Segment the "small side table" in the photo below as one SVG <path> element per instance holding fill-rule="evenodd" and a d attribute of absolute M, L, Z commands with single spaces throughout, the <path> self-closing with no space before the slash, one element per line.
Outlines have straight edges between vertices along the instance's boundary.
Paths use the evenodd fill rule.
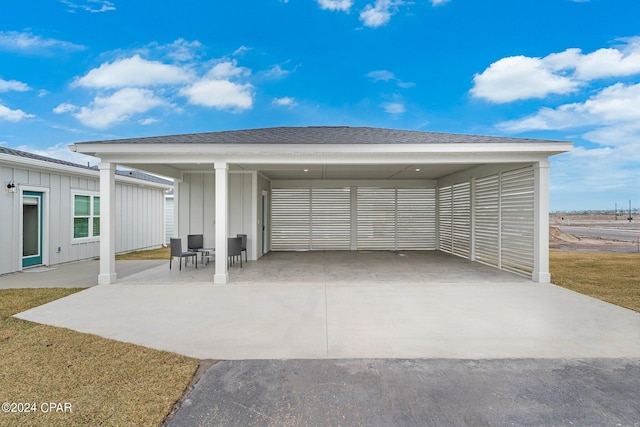
<path fill-rule="evenodd" d="M 204 265 L 208 265 L 208 263 L 210 259 L 214 259 L 215 253 L 215 249 L 213 248 L 201 248 L 197 250 L 197 251 L 201 253 L 201 263 Z"/>

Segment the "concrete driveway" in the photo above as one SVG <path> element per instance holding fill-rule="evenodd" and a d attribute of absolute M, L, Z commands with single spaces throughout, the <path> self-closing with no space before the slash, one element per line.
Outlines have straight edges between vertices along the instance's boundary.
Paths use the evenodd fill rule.
<path fill-rule="evenodd" d="M 98 286 L 19 314 L 19 318 L 68 328 L 202 359 L 324 359 L 365 358 L 447 358 L 470 359 L 519 358 L 583 358 L 640 357 L 640 314 L 551 285 L 538 283 L 445 254 L 341 253 L 280 254 L 252 264 L 241 270 L 234 266 L 231 285 L 214 286 L 204 281 L 213 271 L 212 266 L 169 271 L 165 262 L 158 263 L 122 278 L 118 284 Z M 185 281 L 169 282 L 167 277 L 178 277 Z"/>

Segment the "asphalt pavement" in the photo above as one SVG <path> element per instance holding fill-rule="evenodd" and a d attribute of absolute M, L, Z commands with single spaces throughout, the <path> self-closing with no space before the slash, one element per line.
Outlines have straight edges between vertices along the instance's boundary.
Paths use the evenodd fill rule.
<path fill-rule="evenodd" d="M 357 360 L 264 360 L 219 362 L 208 369 L 166 426 L 426 426 L 640 426 L 640 359 L 542 359 L 464 360 L 430 359 L 405 360 L 395 359 L 361 359 Z"/>

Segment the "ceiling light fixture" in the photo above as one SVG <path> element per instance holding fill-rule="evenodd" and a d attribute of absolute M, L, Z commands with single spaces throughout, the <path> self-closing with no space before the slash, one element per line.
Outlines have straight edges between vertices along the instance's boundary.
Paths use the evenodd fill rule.
<path fill-rule="evenodd" d="M 416 168 L 415 170 L 416 172 L 420 172 L 422 170 L 420 168 Z"/>
<path fill-rule="evenodd" d="M 308 169 L 303 169 L 304 172 L 308 172 L 310 170 Z"/>

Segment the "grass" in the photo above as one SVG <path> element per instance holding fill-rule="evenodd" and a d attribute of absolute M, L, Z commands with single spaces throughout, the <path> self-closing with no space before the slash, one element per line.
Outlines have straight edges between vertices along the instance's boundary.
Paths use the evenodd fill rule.
<path fill-rule="evenodd" d="M 553 283 L 571 290 L 605 301 L 640 312 L 640 253 L 620 253 L 561 251 L 550 251 L 550 270 Z"/>
<path fill-rule="evenodd" d="M 14 314 L 76 292 L 81 289 L 0 289 L 0 402 L 36 403 L 36 413 L 0 413 L 0 425 L 15 426 L 113 426 L 158 426 L 182 395 L 197 369 L 198 361 L 179 355 L 106 339 L 65 329 L 25 321 L 10 317 Z M 71 403 L 71 413 L 43 413 L 40 406 L 43 402 Z"/>
<path fill-rule="evenodd" d="M 157 249 L 145 250 L 116 255 L 116 260 L 168 260 L 170 256 L 170 247 L 168 246 L 160 248 Z"/>

